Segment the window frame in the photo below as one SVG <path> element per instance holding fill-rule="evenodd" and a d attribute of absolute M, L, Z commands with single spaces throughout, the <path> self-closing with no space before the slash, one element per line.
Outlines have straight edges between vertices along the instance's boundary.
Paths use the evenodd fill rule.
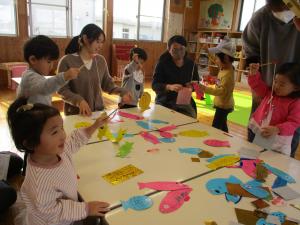
<path fill-rule="evenodd" d="M 32 0 L 25 0 L 27 1 L 28 13 L 27 18 L 28 16 L 28 22 L 29 30 L 28 28 L 29 33 L 29 37 L 37 36 L 35 35 L 37 34 L 33 34 L 32 17 L 32 5 L 38 5 L 51 6 L 65 8 L 66 12 L 66 36 L 47 35 L 47 36 L 55 38 L 71 38 L 73 37 L 77 35 L 75 35 L 73 36 L 73 15 L 72 6 L 73 0 L 66 0 L 66 6 L 59 5 L 55 4 L 37 3 L 32 3 Z M 103 10 L 102 19 L 102 27 L 104 30 L 104 25 L 106 4 L 106 0 L 102 0 L 103 4 L 103 7 L 102 12 Z"/>
<path fill-rule="evenodd" d="M 166 0 L 162 0 L 164 1 L 163 5 L 162 18 L 162 24 L 161 35 L 160 40 L 147 40 L 141 39 L 139 38 L 140 34 L 140 17 L 143 16 L 147 16 L 145 15 L 141 15 L 141 0 L 138 0 L 138 11 L 136 16 L 137 18 L 137 37 L 136 39 L 132 39 L 116 38 L 113 37 L 112 39 L 118 41 L 135 41 L 152 42 L 162 42 L 164 38 L 165 23 L 164 22 L 166 2 Z M 114 25 L 114 20 L 113 23 Z"/>
<path fill-rule="evenodd" d="M 18 15 L 18 8 L 17 6 L 18 2 L 17 0 L 13 0 L 14 6 L 14 14 L 15 20 L 14 24 L 15 28 L 15 34 L 1 33 L 0 32 L 0 37 L 6 36 L 7 37 L 15 37 L 19 36 L 19 28 L 18 24 L 19 26 Z"/>

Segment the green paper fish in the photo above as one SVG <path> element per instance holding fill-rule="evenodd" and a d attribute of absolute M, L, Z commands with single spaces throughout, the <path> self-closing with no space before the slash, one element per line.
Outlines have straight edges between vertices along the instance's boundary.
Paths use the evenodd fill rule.
<path fill-rule="evenodd" d="M 131 151 L 134 143 L 132 142 L 125 142 L 125 145 L 124 143 L 121 147 L 120 145 L 119 151 L 116 156 L 119 157 L 123 158 L 127 156 Z"/>

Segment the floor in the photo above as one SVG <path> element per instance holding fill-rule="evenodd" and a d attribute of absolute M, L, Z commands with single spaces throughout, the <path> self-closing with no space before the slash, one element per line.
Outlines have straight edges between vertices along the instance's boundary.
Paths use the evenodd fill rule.
<path fill-rule="evenodd" d="M 0 135 L 1 139 L 0 144 L 0 151 L 11 151 L 20 154 L 16 149 L 10 137 L 9 131 L 6 120 L 6 112 L 10 104 L 15 98 L 15 91 L 10 90 L 5 88 L 0 88 Z M 228 125 L 230 133 L 235 136 L 246 139 L 247 133 L 246 127 L 230 122 L 229 121 Z M 117 104 L 118 98 L 117 96 L 112 96 L 104 93 L 104 101 L 107 108 L 110 109 L 116 108 Z M 0 216 L 0 225 L 13 225 L 13 213 L 11 209 L 9 211 L 1 215 Z M 202 123 L 206 124 L 211 125 L 212 119 L 212 115 L 201 111 L 198 114 L 198 120 Z M 58 97 L 54 96 L 53 100 L 54 102 L 54 106 L 61 110 L 62 110 L 63 106 L 62 101 Z M 22 182 L 22 178 L 17 178 L 9 182 L 18 189 Z M 155 99 L 155 94 L 152 90 L 149 81 L 146 84 L 145 90 L 151 94 L 152 99 Z M 237 86 L 235 91 L 239 92 L 248 93 L 250 94 L 248 90 L 241 86 Z M 296 158 L 300 160 L 300 145 L 296 154 Z"/>

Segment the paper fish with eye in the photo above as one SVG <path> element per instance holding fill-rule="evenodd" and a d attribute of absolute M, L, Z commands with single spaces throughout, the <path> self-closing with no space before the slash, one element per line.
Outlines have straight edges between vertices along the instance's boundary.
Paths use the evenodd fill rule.
<path fill-rule="evenodd" d="M 102 127 L 98 128 L 98 131 L 97 136 L 100 141 L 102 140 L 103 136 L 105 136 L 105 134 L 108 129 L 107 123 L 106 125 L 105 123 Z"/>
<path fill-rule="evenodd" d="M 263 166 L 272 173 L 277 176 L 284 180 L 285 180 L 289 183 L 296 183 L 295 179 L 288 174 L 279 169 L 276 168 L 269 165 L 270 164 L 264 163 L 263 162 Z"/>
<path fill-rule="evenodd" d="M 120 146 L 119 150 L 116 156 L 122 158 L 126 157 L 131 151 L 134 143 L 132 142 L 126 142 L 121 146 Z"/>
<path fill-rule="evenodd" d="M 187 188 L 187 189 L 176 190 L 168 192 L 167 194 L 162 200 L 159 207 L 160 212 L 165 213 L 170 213 L 178 209 L 182 206 L 184 202 L 188 201 L 190 199 L 189 194 L 192 190 L 191 188 Z"/>
<path fill-rule="evenodd" d="M 123 207 L 125 211 L 130 208 L 131 208 L 138 211 L 143 210 L 150 208 L 153 204 L 153 201 L 147 196 L 134 196 L 129 199 L 130 200 L 125 201 L 121 201 L 122 207 Z"/>
<path fill-rule="evenodd" d="M 254 180 L 253 180 L 241 185 L 240 186 L 249 193 L 257 197 L 258 198 L 262 199 L 267 198 L 270 194 L 269 192 L 262 188 L 262 183 L 258 181 Z"/>
<path fill-rule="evenodd" d="M 241 180 L 240 180 L 234 176 L 230 176 L 229 178 L 217 178 L 210 180 L 206 183 L 206 187 L 209 192 L 214 195 L 219 195 L 224 194 L 227 201 L 230 201 L 236 204 L 240 201 L 242 197 L 240 196 L 230 195 L 228 192 L 226 185 L 226 183 L 242 184 Z"/>
<path fill-rule="evenodd" d="M 256 165 L 260 163 L 262 161 L 258 159 L 253 160 L 252 159 L 248 160 L 242 160 L 240 161 L 240 165 L 238 166 L 234 166 L 230 168 L 241 168 L 244 172 L 245 173 L 249 176 L 255 179 L 256 179 Z"/>

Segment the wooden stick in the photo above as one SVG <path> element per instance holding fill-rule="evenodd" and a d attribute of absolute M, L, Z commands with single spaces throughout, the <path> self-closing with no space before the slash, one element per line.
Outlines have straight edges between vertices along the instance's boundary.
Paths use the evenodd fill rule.
<path fill-rule="evenodd" d="M 267 66 L 268 65 L 275 64 L 277 63 L 269 62 L 268 63 L 260 64 L 260 67 Z"/>

